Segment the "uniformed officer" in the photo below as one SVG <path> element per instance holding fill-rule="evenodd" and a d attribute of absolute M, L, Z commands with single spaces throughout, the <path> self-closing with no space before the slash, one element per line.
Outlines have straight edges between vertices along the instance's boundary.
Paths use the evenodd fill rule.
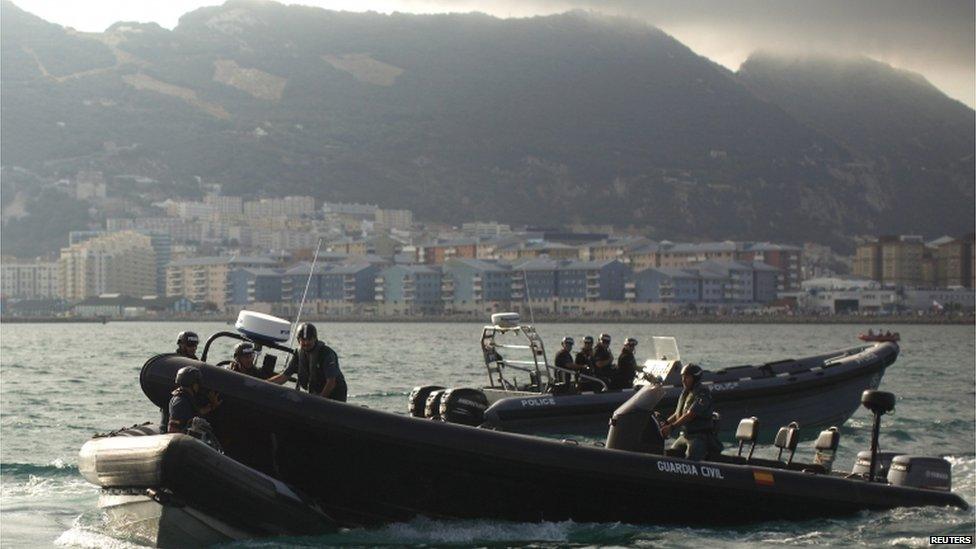
<path fill-rule="evenodd" d="M 163 418 L 166 432 L 173 433 L 185 433 L 194 416 L 204 416 L 220 405 L 221 401 L 216 393 L 211 391 L 208 396 L 209 403 L 198 408 L 194 402 L 201 390 L 200 386 L 202 375 L 198 367 L 192 366 L 185 366 L 178 371 L 175 378 L 176 388 L 172 393 L 172 397 Z"/>
<path fill-rule="evenodd" d="M 562 347 L 557 353 L 554 358 L 554 365 L 558 368 L 565 370 L 579 370 L 580 367 L 575 364 L 571 351 L 574 344 L 574 338 L 567 336 L 562 339 Z M 569 382 L 570 373 L 563 371 L 558 371 L 558 377 L 562 378 Z"/>
<path fill-rule="evenodd" d="M 196 350 L 199 343 L 199 337 L 195 332 L 189 331 L 184 331 L 179 333 L 178 337 L 176 354 L 197 360 Z"/>
<path fill-rule="evenodd" d="M 635 350 L 638 342 L 635 338 L 629 337 L 625 341 L 613 371 L 613 378 L 611 388 L 618 389 L 623 389 L 632 388 L 637 369 L 637 364 L 635 356 Z"/>
<path fill-rule="evenodd" d="M 593 347 L 594 340 L 592 336 L 585 336 L 583 340 L 583 345 L 579 352 L 575 355 L 574 363 L 587 374 L 592 367 Z"/>
<path fill-rule="evenodd" d="M 612 368 L 614 356 L 610 350 L 611 335 L 604 333 L 599 336 L 599 341 L 593 351 L 593 365 L 596 376 L 609 383 L 613 376 Z"/>
<path fill-rule="evenodd" d="M 316 327 L 309 323 L 303 323 L 298 327 L 297 335 L 299 346 L 296 356 L 282 373 L 268 379 L 281 385 L 293 374 L 297 373 L 299 386 L 309 392 L 330 399 L 345 402 L 347 397 L 347 385 L 339 366 L 338 358 L 336 352 L 318 339 Z"/>
<path fill-rule="evenodd" d="M 680 429 L 680 435 L 671 446 L 672 450 L 683 452 L 687 459 L 700 460 L 705 457 L 714 441 L 710 440 L 714 436 L 712 421 L 713 405 L 711 391 L 701 383 L 703 370 L 698 365 L 688 364 L 683 367 L 681 374 L 683 388 L 674 413 L 666 419 L 661 429 L 661 433 L 666 439 L 674 429 Z"/>
<path fill-rule="evenodd" d="M 269 377 L 265 372 L 255 367 L 254 363 L 256 352 L 253 342 L 241 342 L 234 347 L 234 359 L 228 367 L 230 370 L 248 375 L 254 377 L 265 379 Z"/>

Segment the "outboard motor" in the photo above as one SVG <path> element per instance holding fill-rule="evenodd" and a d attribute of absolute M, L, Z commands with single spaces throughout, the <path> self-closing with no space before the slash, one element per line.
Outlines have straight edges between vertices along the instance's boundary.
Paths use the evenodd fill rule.
<path fill-rule="evenodd" d="M 440 420 L 440 405 L 442 397 L 445 391 L 443 388 L 438 390 L 435 390 L 430 393 L 426 401 L 424 411 L 424 417 L 428 419 Z"/>
<path fill-rule="evenodd" d="M 408 412 L 411 416 L 421 418 L 425 417 L 425 410 L 427 399 L 433 391 L 445 389 L 443 386 L 434 386 L 420 386 L 414 387 L 410 394 L 408 404 Z"/>
<path fill-rule="evenodd" d="M 876 477 L 876 471 L 878 448 L 878 442 L 881 416 L 886 413 L 893 411 L 895 406 L 895 395 L 889 392 L 871 390 L 867 390 L 862 393 L 861 402 L 867 408 L 875 415 L 875 419 L 872 432 L 871 451 L 871 462 L 868 475 L 868 481 L 874 481 Z"/>
<path fill-rule="evenodd" d="M 656 454 L 663 454 L 664 448 L 664 439 L 661 435 L 659 423 L 653 416 L 654 409 L 666 393 L 666 389 L 661 384 L 652 384 L 643 387 L 615 411 L 610 421 L 610 425 L 605 448 Z"/>
<path fill-rule="evenodd" d="M 440 401 L 440 420 L 447 422 L 473 426 L 479 425 L 483 422 L 484 412 L 488 406 L 488 401 L 484 392 L 478 389 L 470 388 L 452 388 L 444 391 Z"/>
<path fill-rule="evenodd" d="M 851 474 L 858 475 L 866 478 L 869 474 L 871 466 L 871 452 L 868 450 L 858 452 Z M 877 452 L 877 469 L 876 473 L 879 478 L 887 478 L 889 469 L 893 459 L 900 454 L 896 452 Z"/>
<path fill-rule="evenodd" d="M 947 491 L 951 490 L 951 467 L 949 462 L 941 458 L 904 455 L 899 455 L 893 459 L 887 477 L 889 484 L 893 485 Z"/>

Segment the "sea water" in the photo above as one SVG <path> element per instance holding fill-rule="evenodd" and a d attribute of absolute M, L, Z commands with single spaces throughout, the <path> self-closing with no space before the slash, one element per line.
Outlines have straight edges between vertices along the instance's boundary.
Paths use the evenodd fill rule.
<path fill-rule="evenodd" d="M 203 337 L 231 327 L 221 323 L 111 322 L 107 324 L 3 324 L 0 328 L 0 545 L 6 547 L 132 547 L 131 542 L 107 536 L 97 504 L 98 489 L 79 476 L 76 452 L 93 434 L 158 418 L 158 410 L 144 397 L 137 380 L 141 366 L 154 354 L 174 350 L 177 332 L 191 328 Z M 640 526 L 616 523 L 515 523 L 492 520 L 434 520 L 423 517 L 369 529 L 344 529 L 328 536 L 255 540 L 233 543 L 232 547 L 421 545 L 454 546 L 662 546 L 675 547 L 781 545 L 817 545 L 926 546 L 930 535 L 973 535 L 974 511 L 925 508 L 862 513 L 843 519 L 764 523 L 736 528 L 708 528 L 709 515 L 695 517 L 702 527 Z M 897 394 L 896 411 L 882 419 L 881 449 L 944 457 L 952 463 L 953 489 L 971 504 L 976 503 L 976 391 L 976 338 L 973 326 L 900 325 L 902 353 L 887 371 L 880 388 Z M 323 323 L 318 323 L 321 337 L 337 350 L 349 387 L 349 402 L 401 413 L 414 385 L 479 386 L 487 380 L 478 343 L 481 325 L 470 323 Z M 857 345 L 856 334 L 868 326 L 837 325 L 546 324 L 537 327 L 553 355 L 562 336 L 612 334 L 615 354 L 626 337 L 638 338 L 637 359 L 642 362 L 653 335 L 677 336 L 683 361 L 697 362 L 710 369 L 815 354 Z M 858 450 L 869 449 L 871 416 L 861 408 L 844 426 L 835 469 L 849 469 Z M 230 357 L 230 343 L 212 349 L 210 363 Z M 812 442 L 803 442 L 796 455 L 801 462 L 812 459 Z M 667 494 L 648 494 L 648 498 L 667 498 Z"/>

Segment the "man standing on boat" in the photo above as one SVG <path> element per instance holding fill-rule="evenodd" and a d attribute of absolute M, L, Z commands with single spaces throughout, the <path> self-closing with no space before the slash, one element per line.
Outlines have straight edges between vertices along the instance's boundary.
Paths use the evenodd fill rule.
<path fill-rule="evenodd" d="M 268 379 L 274 383 L 282 384 L 289 379 L 291 375 L 297 373 L 299 387 L 306 390 L 311 394 L 315 394 L 329 399 L 345 402 L 347 397 L 347 385 L 339 366 L 338 357 L 334 350 L 318 340 L 316 327 L 309 323 L 303 323 L 298 327 L 297 336 L 299 347 L 295 359 L 290 362 L 285 371 Z"/>
<path fill-rule="evenodd" d="M 198 360 L 196 353 L 199 341 L 199 337 L 195 332 L 189 331 L 183 331 L 178 335 L 176 355 L 177 354 L 181 356 Z"/>
<path fill-rule="evenodd" d="M 611 335 L 604 333 L 600 335 L 599 342 L 596 346 L 593 352 L 593 365 L 596 376 L 600 378 L 605 382 L 609 384 L 613 377 L 612 369 L 614 357 L 610 349 Z"/>
<path fill-rule="evenodd" d="M 585 336 L 583 340 L 583 346 L 575 356 L 574 362 L 583 373 L 589 373 L 589 369 L 592 368 L 593 345 L 594 341 L 593 336 Z"/>
<path fill-rule="evenodd" d="M 709 389 L 701 383 L 703 371 L 698 365 L 688 364 L 683 367 L 681 374 L 683 388 L 674 413 L 666 419 L 661 428 L 661 435 L 666 438 L 676 429 L 680 429 L 680 434 L 671 447 L 671 450 L 680 451 L 688 459 L 697 461 L 705 458 L 711 445 L 719 441 L 710 439 L 714 436 L 712 421 L 713 407 L 712 396 Z M 721 448 L 720 441 L 717 448 Z"/>
<path fill-rule="evenodd" d="M 571 374 L 563 370 L 578 370 L 581 368 L 575 364 L 571 351 L 574 344 L 574 338 L 567 336 L 562 339 L 562 347 L 557 353 L 554 358 L 554 365 L 562 370 L 558 370 L 558 377 L 570 382 Z"/>
<path fill-rule="evenodd" d="M 635 338 L 629 337 L 626 340 L 618 358 L 616 366 L 613 372 L 613 381 L 611 385 L 611 389 L 625 389 L 632 388 L 637 369 L 637 364 L 635 356 L 635 349 L 638 343 Z"/>

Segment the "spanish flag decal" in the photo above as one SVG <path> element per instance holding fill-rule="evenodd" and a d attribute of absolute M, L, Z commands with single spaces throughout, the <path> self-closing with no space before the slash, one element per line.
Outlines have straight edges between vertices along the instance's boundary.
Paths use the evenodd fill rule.
<path fill-rule="evenodd" d="M 775 483 L 773 474 L 769 472 L 753 470 L 753 474 L 756 485 L 773 486 Z"/>

